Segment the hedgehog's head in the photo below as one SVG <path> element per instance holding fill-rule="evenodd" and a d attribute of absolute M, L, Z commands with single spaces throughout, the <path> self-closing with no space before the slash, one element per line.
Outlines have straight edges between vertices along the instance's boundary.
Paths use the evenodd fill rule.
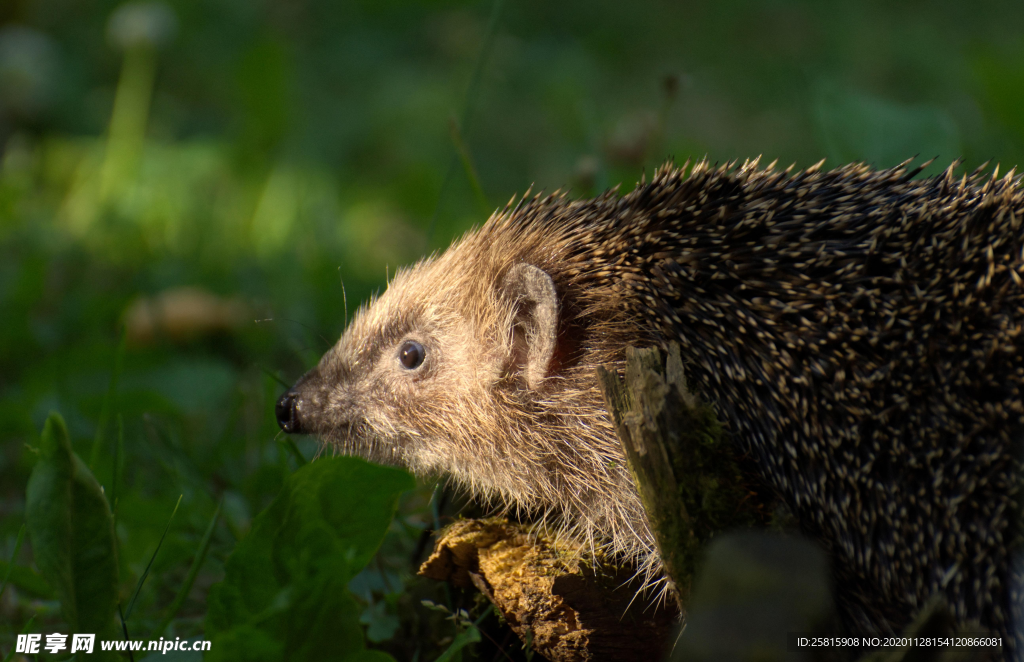
<path fill-rule="evenodd" d="M 526 439 L 532 426 L 523 424 L 552 386 L 550 370 L 558 336 L 558 297 L 549 274 L 531 264 L 496 264 L 482 251 L 473 251 L 464 243 L 443 255 L 398 273 L 385 293 L 360 310 L 337 344 L 276 403 L 279 424 L 285 432 L 313 434 L 341 451 L 383 463 L 403 465 L 418 473 L 452 473 L 477 492 L 521 497 L 526 489 L 518 470 L 533 472 L 542 464 L 544 452 Z"/>

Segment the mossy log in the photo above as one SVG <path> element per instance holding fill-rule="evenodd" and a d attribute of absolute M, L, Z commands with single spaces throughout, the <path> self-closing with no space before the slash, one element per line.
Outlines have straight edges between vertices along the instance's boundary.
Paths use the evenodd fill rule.
<path fill-rule="evenodd" d="M 770 515 L 767 500 L 755 492 L 741 469 L 712 408 L 687 386 L 678 344 L 673 343 L 666 354 L 657 349 L 627 349 L 624 382 L 614 371 L 598 369 L 599 381 L 622 443 L 629 466 L 651 524 L 679 608 L 683 612 L 703 550 L 715 533 L 731 528 L 767 521 Z"/>
<path fill-rule="evenodd" d="M 461 520 L 444 529 L 430 558 L 422 566 L 419 574 L 464 587 L 474 586 L 489 598 L 523 642 L 529 641 L 533 651 L 554 662 L 659 660 L 665 656 L 668 641 L 677 621 L 677 613 L 659 602 L 655 593 L 636 595 L 641 583 L 630 568 L 600 563 L 595 566 L 579 561 L 586 555 L 570 541 L 560 541 L 500 518 L 476 520 Z"/>

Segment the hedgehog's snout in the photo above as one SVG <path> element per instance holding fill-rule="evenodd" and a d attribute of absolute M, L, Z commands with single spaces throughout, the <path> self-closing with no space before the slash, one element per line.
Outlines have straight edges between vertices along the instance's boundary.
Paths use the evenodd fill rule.
<path fill-rule="evenodd" d="M 278 399 L 275 408 L 275 412 L 278 424 L 284 432 L 291 434 L 310 434 L 316 431 L 317 416 L 316 411 L 319 407 L 321 398 L 318 387 L 320 383 L 318 369 L 313 369 L 300 379 Z"/>
<path fill-rule="evenodd" d="M 308 431 L 304 428 L 301 414 L 301 400 L 299 392 L 293 387 L 284 393 L 279 399 L 276 404 L 275 411 L 278 424 L 284 432 L 291 434 L 304 434 Z"/>
<path fill-rule="evenodd" d="M 345 375 L 334 370 L 317 366 L 304 375 L 279 397 L 275 407 L 277 423 L 283 431 L 290 434 L 323 435 L 335 435 L 343 433 L 349 429 L 357 413 L 353 403 L 353 394 Z"/>

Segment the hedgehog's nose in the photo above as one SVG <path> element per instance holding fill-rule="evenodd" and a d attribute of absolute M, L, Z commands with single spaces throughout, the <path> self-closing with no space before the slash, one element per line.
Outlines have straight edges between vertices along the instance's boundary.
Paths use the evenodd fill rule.
<path fill-rule="evenodd" d="M 277 402 L 275 410 L 278 423 L 282 430 L 288 433 L 304 433 L 300 417 L 299 406 L 299 397 L 293 388 L 283 394 Z"/>

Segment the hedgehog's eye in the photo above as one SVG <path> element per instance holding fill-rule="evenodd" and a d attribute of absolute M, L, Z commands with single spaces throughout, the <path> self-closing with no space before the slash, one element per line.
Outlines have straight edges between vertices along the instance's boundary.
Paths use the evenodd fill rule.
<path fill-rule="evenodd" d="M 425 356 L 425 348 L 418 342 L 411 340 L 407 340 L 400 347 L 398 356 L 400 361 L 404 368 L 411 370 L 418 368 L 423 363 Z"/>

